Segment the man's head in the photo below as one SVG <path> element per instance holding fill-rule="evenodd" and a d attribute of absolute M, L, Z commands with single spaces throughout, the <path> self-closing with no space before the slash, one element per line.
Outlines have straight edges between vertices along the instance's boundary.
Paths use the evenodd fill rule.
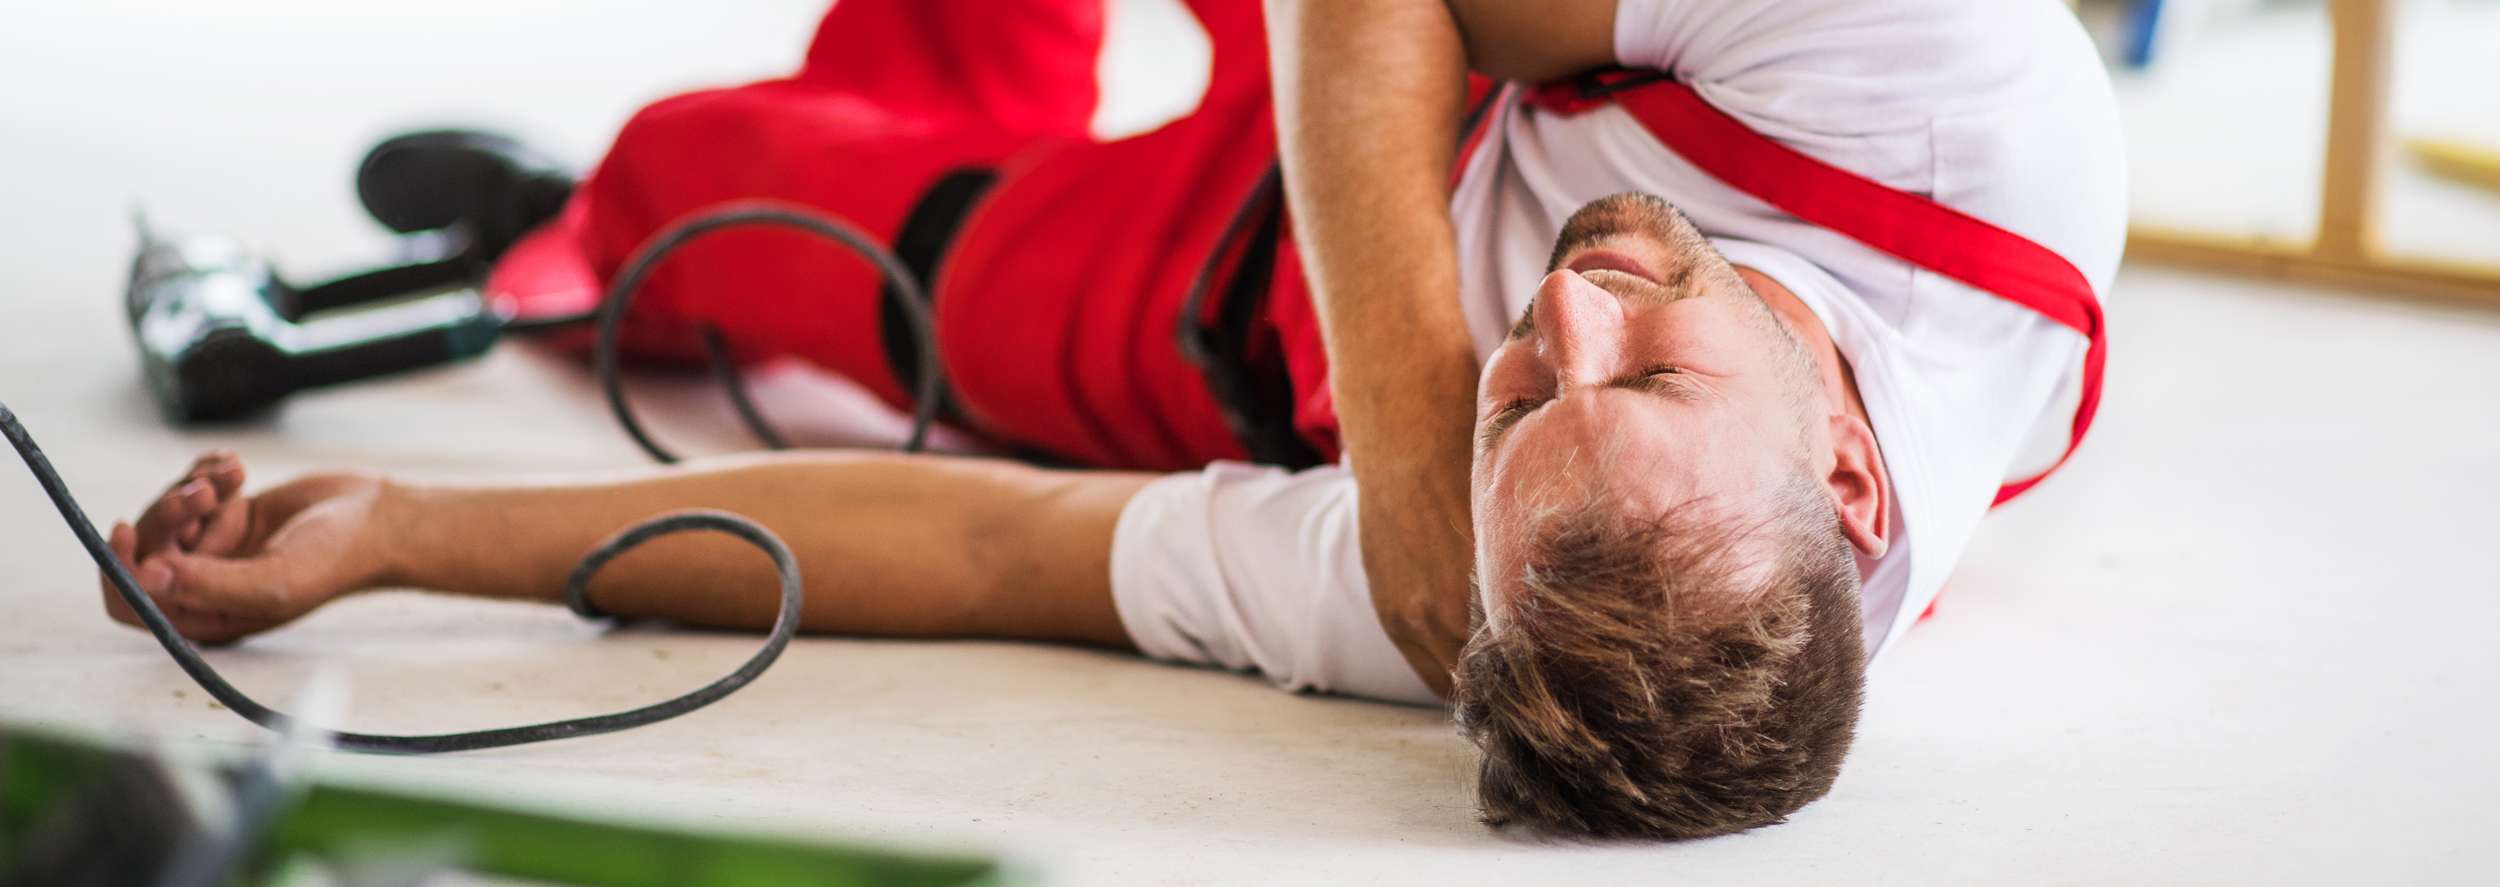
<path fill-rule="evenodd" d="M 1487 819 L 1590 835 L 1693 838 L 1771 823 L 1827 791 L 1852 735 L 1863 675 L 1854 549 L 1881 554 L 1885 479 L 1871 430 L 1840 403 L 1839 378 L 1683 217 L 1657 198 L 1621 194 L 1587 205 L 1565 224 L 1547 277 L 1507 343 L 1488 361 L 1480 386 L 1473 493 L 1479 623 L 1458 668 L 1459 723 L 1485 753 L 1479 788 Z"/>

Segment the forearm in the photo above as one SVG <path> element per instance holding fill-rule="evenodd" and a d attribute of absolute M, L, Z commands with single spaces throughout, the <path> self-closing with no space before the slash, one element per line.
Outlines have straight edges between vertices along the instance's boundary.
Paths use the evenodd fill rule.
<path fill-rule="evenodd" d="M 1464 446 L 1477 365 L 1458 300 L 1455 234 L 1448 212 L 1449 184 L 1464 96 L 1465 58 L 1455 21 L 1440 0 L 1322 0 L 1270 3 L 1283 164 L 1299 249 L 1312 284 L 1330 359 L 1333 391 L 1349 451 L 1364 452 L 1367 444 Z M 1420 434 L 1410 420 L 1428 422 L 1439 434 Z"/>
<path fill-rule="evenodd" d="M 1456 22 L 1440 0 L 1322 0 L 1268 4 L 1285 175 L 1296 234 L 1322 323 L 1341 433 L 1360 490 L 1363 559 L 1384 627 L 1421 676 L 1440 689 L 1465 631 L 1466 576 L 1471 548 L 1466 484 L 1477 362 L 1459 305 L 1455 232 L 1448 213 L 1449 185 L 1464 97 L 1465 54 Z"/>
<path fill-rule="evenodd" d="M 769 528 L 793 549 L 805 581 L 804 630 L 898 636 L 994 636 L 1127 646 L 1107 592 L 1110 529 L 1121 507 L 1148 476 L 1041 470 L 1006 462 L 946 457 L 843 453 L 809 453 L 723 460 L 600 483 L 497 488 L 389 487 L 386 523 L 393 535 L 387 584 L 505 598 L 555 600 L 583 555 L 609 535 L 663 512 L 702 508 L 735 512 Z M 694 532 L 655 539 L 610 563 L 588 587 L 590 599 L 618 615 L 756 629 L 769 624 L 778 604 L 770 561 L 748 544 L 720 534 Z"/>

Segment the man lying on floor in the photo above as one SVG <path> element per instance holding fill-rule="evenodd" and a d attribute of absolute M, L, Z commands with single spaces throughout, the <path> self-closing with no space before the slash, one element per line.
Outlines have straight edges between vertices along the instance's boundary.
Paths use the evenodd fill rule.
<path fill-rule="evenodd" d="M 2063 7 L 2047 0 L 1647 0 L 1274 2 L 1194 0 L 1214 47 L 1209 90 L 1191 115 L 1133 139 L 1089 140 L 1104 11 L 1099 0 L 1005 3 L 842 0 L 793 78 L 672 98 L 638 114 L 561 211 L 502 256 L 489 293 L 522 317 L 583 310 L 632 249 L 673 219 L 730 198 L 775 197 L 844 215 L 900 249 L 930 282 L 953 423 L 1068 469 L 986 458 L 821 452 L 735 457 L 575 485 L 418 487 L 363 473 L 318 474 L 246 497 L 238 460 L 208 456 L 112 542 L 186 635 L 209 642 L 242 639 L 359 589 L 408 587 L 553 602 L 579 557 L 606 534 L 665 510 L 718 507 L 755 518 L 791 543 L 808 580 L 804 628 L 834 634 L 1045 639 L 1262 672 L 1280 686 L 1422 703 L 1446 699 L 1483 755 L 1479 790 L 1486 819 L 1582 834 L 1689 837 L 1773 823 L 1828 790 L 1852 736 L 1867 660 L 1924 612 L 1989 505 L 2018 491 L 2035 425 L 2076 440 L 2097 400 L 2099 308 L 2121 244 L 2123 184 L 2113 107 L 2093 52 Z M 789 232 L 738 231 L 686 246 L 642 290 L 625 346 L 646 363 L 689 358 L 700 328 L 717 327 L 748 361 L 799 356 L 906 407 L 914 355 L 865 263 Z M 629 554 L 589 589 L 598 608 L 625 616 L 758 629 L 776 608 L 768 564 L 736 540 L 675 537 Z M 1280 151 L 1287 213 L 1256 199 Z M 1192 278 L 1219 269 L 1210 303 L 1184 306 Z M 1479 123 L 1462 133 L 1471 93 L 1488 97 Z"/>

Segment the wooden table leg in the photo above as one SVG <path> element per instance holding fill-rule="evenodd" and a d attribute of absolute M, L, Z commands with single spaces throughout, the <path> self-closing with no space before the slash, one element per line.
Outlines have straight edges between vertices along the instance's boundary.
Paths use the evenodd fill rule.
<path fill-rule="evenodd" d="M 2331 7 L 2333 46 L 2329 119 L 2321 213 L 2315 247 L 2322 257 L 2349 261 L 2364 258 L 2374 250 L 2374 210 L 2385 143 L 2392 21 L 2388 0 L 2333 0 Z"/>

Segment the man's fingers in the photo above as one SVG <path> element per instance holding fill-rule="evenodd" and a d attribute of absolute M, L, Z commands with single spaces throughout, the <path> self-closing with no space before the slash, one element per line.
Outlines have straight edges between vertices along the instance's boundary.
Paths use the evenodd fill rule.
<path fill-rule="evenodd" d="M 139 585 L 140 589 L 152 598 L 163 598 L 171 592 L 176 578 L 174 570 L 160 558 L 143 563 L 133 574 Z"/>
<path fill-rule="evenodd" d="M 136 531 L 127 521 L 116 521 L 108 535 L 108 545 L 114 555 L 126 568 L 135 561 Z"/>
<path fill-rule="evenodd" d="M 242 498 L 229 498 L 199 524 L 204 528 L 188 549 L 194 553 L 211 556 L 230 556 L 240 550 L 245 542 L 251 525 L 251 500 Z"/>
<path fill-rule="evenodd" d="M 199 457 L 182 479 L 176 483 L 177 488 L 192 481 L 206 481 L 210 483 L 219 502 L 240 492 L 244 477 L 243 464 L 235 454 L 225 451 L 212 451 Z"/>
<path fill-rule="evenodd" d="M 288 604 L 304 582 L 293 562 L 281 557 L 269 556 L 246 559 L 228 559 L 181 552 L 168 552 L 154 561 L 168 568 L 173 591 L 171 600 L 189 609 L 252 619 L 281 620 L 292 617 Z"/>
<path fill-rule="evenodd" d="M 228 454 L 205 474 L 205 478 L 211 483 L 220 502 L 233 499 L 242 490 L 246 477 L 245 468 L 239 460 Z"/>
<path fill-rule="evenodd" d="M 142 592 L 159 603 L 159 610 L 166 610 L 163 601 L 175 580 L 169 567 L 158 560 L 152 560 L 132 570 L 133 577 Z M 134 626 L 143 625 L 136 610 L 116 590 L 108 592 L 108 613 L 118 620 Z"/>
<path fill-rule="evenodd" d="M 230 451 L 215 450 L 202 453 L 184 474 L 184 481 L 209 477 L 213 473 L 232 465 L 239 464 L 236 455 Z"/>
<path fill-rule="evenodd" d="M 104 606 L 110 618 L 128 624 L 137 624 L 136 614 L 123 598 L 108 572 L 99 572 L 99 582 Z M 114 556 L 124 569 L 130 569 L 135 561 L 136 531 L 128 522 L 116 522 L 108 537 L 108 544 Z"/>
<path fill-rule="evenodd" d="M 151 555 L 181 541 L 190 524 L 213 509 L 218 501 L 214 485 L 202 478 L 186 481 L 168 490 L 141 516 L 137 525 L 138 537 L 138 553 L 142 558 Z"/>
<path fill-rule="evenodd" d="M 201 455 L 183 475 L 144 510 L 137 523 L 136 554 L 142 558 L 172 546 L 195 546 L 205 528 L 196 525 L 228 500 L 238 495 L 246 478 L 242 464 L 232 453 L 217 451 Z"/>
<path fill-rule="evenodd" d="M 186 549 L 195 544 L 203 527 L 201 521 L 219 505 L 219 497 L 214 485 L 207 478 L 189 480 L 173 492 L 176 504 L 169 534 L 172 543 Z"/>
<path fill-rule="evenodd" d="M 271 620 L 224 611 L 217 606 L 230 606 L 237 596 L 214 593 L 222 586 L 212 583 L 197 586 L 211 593 L 195 595 L 185 593 L 184 582 L 169 557 L 161 556 L 137 564 L 138 532 L 127 522 L 116 522 L 107 538 L 113 554 L 131 574 L 142 593 L 150 597 L 179 634 L 198 643 L 213 645 L 231 643 L 268 626 Z M 106 614 L 115 621 L 135 627 L 145 627 L 135 608 L 123 597 L 108 575 L 99 578 Z M 248 595 L 238 598 L 248 603 L 252 599 Z"/>
<path fill-rule="evenodd" d="M 147 505 L 137 519 L 135 527 L 136 534 L 134 544 L 136 553 L 144 553 L 160 547 L 177 523 L 181 508 L 177 487 L 166 491 Z"/>
<path fill-rule="evenodd" d="M 165 558 L 158 558 L 141 567 L 136 576 L 177 634 L 203 645 L 221 645 L 234 642 L 270 624 L 271 620 L 228 612 L 230 605 L 223 599 L 209 599 L 188 594 L 175 570 Z M 122 609 L 126 616 L 116 614 L 116 618 L 130 625 L 144 627 L 144 622 L 125 604 Z"/>
<path fill-rule="evenodd" d="M 221 502 L 215 487 L 209 480 L 203 478 L 189 481 L 177 489 L 182 501 L 183 511 L 187 516 L 197 518 L 214 509 Z"/>

